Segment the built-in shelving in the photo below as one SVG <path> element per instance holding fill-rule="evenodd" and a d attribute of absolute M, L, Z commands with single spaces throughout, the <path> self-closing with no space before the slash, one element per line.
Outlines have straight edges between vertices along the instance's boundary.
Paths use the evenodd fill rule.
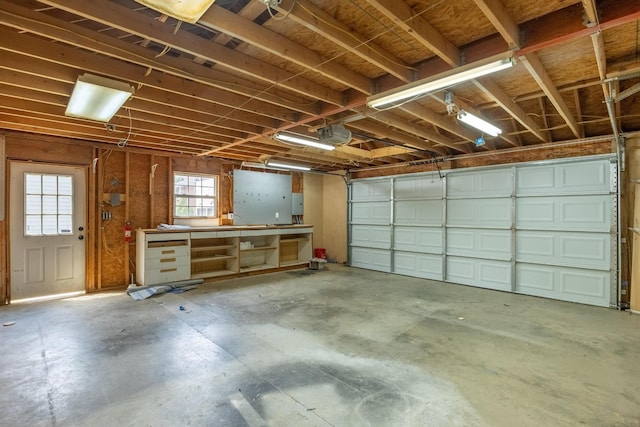
<path fill-rule="evenodd" d="M 304 234 L 289 234 L 280 236 L 280 244 L 279 263 L 281 267 L 291 266 L 308 263 L 312 256 L 312 249 L 311 234 Z"/>
<path fill-rule="evenodd" d="M 281 228 L 267 227 L 261 228 L 223 227 L 212 229 L 193 230 L 183 233 L 161 233 L 157 230 L 138 230 L 138 241 L 145 241 L 145 246 L 137 249 L 140 259 L 152 258 L 157 251 L 159 255 L 170 255 L 179 251 L 183 264 L 186 264 L 181 271 L 186 272 L 185 279 L 205 279 L 299 265 L 306 265 L 312 256 L 312 227 L 294 226 L 285 226 Z M 141 270 L 138 283 L 143 283 L 146 274 Z M 146 263 L 149 267 L 154 261 Z"/>

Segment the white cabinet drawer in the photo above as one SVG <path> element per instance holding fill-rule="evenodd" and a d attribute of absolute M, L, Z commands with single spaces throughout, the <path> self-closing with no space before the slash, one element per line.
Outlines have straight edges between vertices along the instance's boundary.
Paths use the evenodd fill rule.
<path fill-rule="evenodd" d="M 160 242 L 169 241 L 188 240 L 190 237 L 190 233 L 186 232 L 182 233 L 162 233 L 158 234 L 154 233 L 146 233 L 146 242 Z"/>
<path fill-rule="evenodd" d="M 240 236 L 240 231 L 237 230 L 233 231 L 224 231 L 202 232 L 191 232 L 191 239 L 199 239 L 218 238 L 235 237 Z"/>
<path fill-rule="evenodd" d="M 145 272 L 145 285 L 152 285 L 186 280 L 190 280 L 190 267 L 188 266 L 170 267 L 165 267 L 158 269 L 150 269 Z"/>
<path fill-rule="evenodd" d="M 150 269 L 164 269 L 177 267 L 181 267 L 190 265 L 190 256 L 164 256 L 160 258 L 150 258 L 145 261 L 145 268 Z"/>
<path fill-rule="evenodd" d="M 145 253 L 145 258 L 148 260 L 158 258 L 181 257 L 190 255 L 190 247 L 184 245 L 182 246 L 168 246 L 160 247 L 148 248 Z"/>

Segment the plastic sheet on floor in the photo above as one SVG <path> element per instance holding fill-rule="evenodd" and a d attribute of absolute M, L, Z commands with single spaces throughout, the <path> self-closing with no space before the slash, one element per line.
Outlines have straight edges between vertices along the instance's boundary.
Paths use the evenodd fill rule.
<path fill-rule="evenodd" d="M 148 286 L 138 286 L 134 284 L 130 284 L 127 289 L 127 294 L 131 296 L 135 300 L 141 300 L 146 299 L 154 295 L 170 292 L 175 293 L 181 293 L 196 288 L 203 283 L 203 279 L 194 279 L 185 281 L 166 283 Z"/>

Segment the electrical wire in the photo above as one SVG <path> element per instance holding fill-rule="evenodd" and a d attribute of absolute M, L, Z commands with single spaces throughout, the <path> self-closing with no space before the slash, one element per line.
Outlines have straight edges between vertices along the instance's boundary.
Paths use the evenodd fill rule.
<path fill-rule="evenodd" d="M 127 108 L 129 119 L 129 130 L 126 139 L 122 140 L 119 141 L 117 145 L 121 148 L 124 148 L 127 144 L 131 136 L 132 130 L 132 122 L 131 109 Z"/>
<path fill-rule="evenodd" d="M 275 20 L 282 20 L 286 19 L 293 9 L 297 2 L 297 0 L 293 0 L 289 9 L 283 16 L 279 17 L 275 16 L 272 12 L 272 10 L 270 6 L 270 0 L 265 0 L 267 1 L 266 6 L 268 12 L 271 18 Z"/>

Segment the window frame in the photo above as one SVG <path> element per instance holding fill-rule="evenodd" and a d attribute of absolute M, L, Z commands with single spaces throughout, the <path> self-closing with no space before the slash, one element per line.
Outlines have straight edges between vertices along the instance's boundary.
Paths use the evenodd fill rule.
<path fill-rule="evenodd" d="M 74 206 L 75 194 L 74 188 L 75 182 L 73 175 L 64 173 L 25 172 L 23 178 L 24 185 L 23 190 L 24 203 L 23 216 L 23 234 L 25 238 L 36 237 L 57 237 L 73 235 L 73 225 L 75 218 Z M 32 192 L 29 186 L 29 177 L 37 177 L 39 181 L 36 191 Z M 30 218 L 39 218 L 39 232 L 30 232 L 28 227 L 34 223 Z M 55 191 L 47 187 L 46 178 L 55 178 Z M 55 219 L 55 232 L 47 232 L 47 223 L 51 224 L 51 219 Z M 68 180 L 65 192 L 61 192 L 61 179 Z M 68 229 L 61 230 L 61 226 L 66 223 Z M 61 199 L 68 199 L 67 203 L 61 203 Z M 66 217 L 67 221 L 61 222 L 62 218 Z M 34 203 L 37 198 L 38 202 Z"/>
<path fill-rule="evenodd" d="M 212 174 L 178 171 L 174 171 L 173 174 L 172 190 L 173 196 L 173 217 L 179 219 L 215 219 L 219 218 L 218 210 L 219 202 L 219 175 Z M 176 191 L 178 186 L 176 179 L 178 176 L 190 178 L 202 178 L 213 179 L 213 195 L 209 196 L 200 194 L 179 193 Z M 179 206 L 178 202 L 178 198 L 196 199 L 209 200 L 213 200 L 213 215 L 180 215 L 177 210 L 180 208 L 192 209 L 188 206 Z M 181 185 L 182 187 L 195 189 L 203 187 L 191 186 L 187 183 L 186 185 Z"/>

